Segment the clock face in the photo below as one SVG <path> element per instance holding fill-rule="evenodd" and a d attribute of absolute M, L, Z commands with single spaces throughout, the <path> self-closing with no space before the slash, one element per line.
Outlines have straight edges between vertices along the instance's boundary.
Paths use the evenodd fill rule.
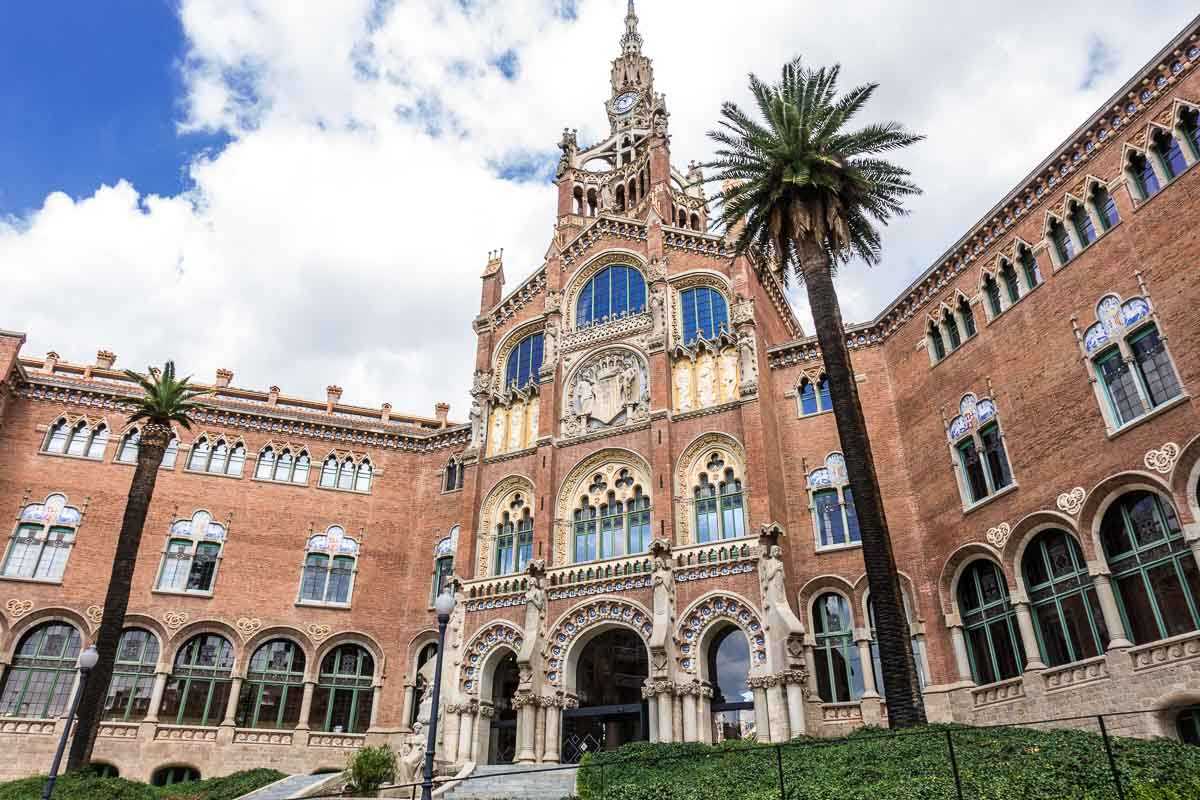
<path fill-rule="evenodd" d="M 622 114 L 628 112 L 635 104 L 639 96 L 637 92 L 629 91 L 618 96 L 613 102 L 613 110 L 618 113 Z"/>

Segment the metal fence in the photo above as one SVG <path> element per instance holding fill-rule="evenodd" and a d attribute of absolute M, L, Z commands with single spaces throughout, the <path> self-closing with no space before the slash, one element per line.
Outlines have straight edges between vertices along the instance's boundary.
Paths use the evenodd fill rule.
<path fill-rule="evenodd" d="M 616 795 L 631 767 L 665 771 L 684 769 L 713 758 L 761 776 L 771 775 L 770 785 L 762 778 L 753 789 L 754 798 L 792 800 L 829 796 L 813 783 L 824 780 L 820 769 L 804 770 L 805 754 L 822 748 L 845 748 L 844 755 L 869 773 L 877 772 L 870 759 L 904 739 L 919 738 L 920 756 L 905 764 L 909 774 L 891 777 L 919 790 L 905 789 L 894 797 L 965 800 L 994 797 L 999 784 L 1007 797 L 1036 800 L 1134 800 L 1134 771 L 1150 769 L 1144 757 L 1134 753 L 1135 741 L 1112 734 L 1128 728 L 1137 716 L 1163 714 L 1166 709 L 1144 709 L 1107 714 L 1064 717 L 1026 722 L 978 726 L 957 725 L 862 733 L 840 738 L 800 739 L 778 744 L 753 744 L 729 748 L 696 748 L 690 753 L 598 753 L 584 764 L 532 766 L 465 777 L 435 777 L 435 787 L 456 781 L 465 795 L 472 796 L 471 781 L 486 780 L 492 785 L 508 776 L 515 782 L 540 773 L 579 772 L 579 784 L 588 784 L 591 800 L 604 800 Z M 1099 740 L 1075 741 L 1077 763 L 1072 765 L 1073 787 L 1065 791 L 1049 787 L 1038 767 L 1050 758 L 1035 746 L 1021 746 L 1019 732 L 1065 729 L 1098 733 Z M 380 787 L 384 796 L 419 798 L 421 782 Z M 743 796 L 735 786 L 723 786 L 718 796 L 733 799 Z M 316 796 L 321 798 L 352 797 L 350 792 Z M 893 794 L 872 793 L 872 799 L 888 800 Z M 1152 797 L 1176 798 L 1192 795 L 1163 794 Z M 513 800 L 521 797 L 514 784 Z M 1192 777 L 1200 783 L 1200 769 Z M 999 731 L 1017 732 L 1016 737 Z"/>

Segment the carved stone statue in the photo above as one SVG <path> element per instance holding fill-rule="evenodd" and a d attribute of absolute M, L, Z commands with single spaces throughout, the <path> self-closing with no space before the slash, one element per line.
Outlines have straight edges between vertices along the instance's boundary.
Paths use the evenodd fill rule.
<path fill-rule="evenodd" d="M 647 418 L 649 405 L 648 374 L 647 366 L 640 355 L 622 348 L 615 348 L 602 351 L 592 356 L 584 366 L 575 372 L 565 393 L 563 430 L 566 435 L 576 435 L 605 427 L 625 425 Z"/>
<path fill-rule="evenodd" d="M 629 363 L 621 373 L 620 386 L 622 403 L 626 405 L 631 405 L 637 403 L 638 375 L 637 371 L 633 365 Z"/>
<path fill-rule="evenodd" d="M 672 620 L 675 588 L 673 576 L 673 567 L 669 542 L 664 539 L 657 539 L 651 544 L 650 551 L 653 557 L 652 579 L 653 599 L 653 627 L 650 642 L 651 651 L 665 648 L 670 634 Z"/>
<path fill-rule="evenodd" d="M 762 547 L 759 564 L 760 590 L 769 628 L 779 628 L 778 635 L 784 635 L 803 632 L 803 626 L 789 606 L 785 581 L 785 570 L 782 558 L 782 548 L 777 544 L 770 544 Z"/>
<path fill-rule="evenodd" d="M 544 302 L 544 311 L 547 313 L 561 312 L 561 308 L 562 292 L 558 290 L 548 290 Z"/>
<path fill-rule="evenodd" d="M 613 208 L 613 196 L 611 186 L 606 183 L 602 185 L 600 192 L 600 211 L 611 211 Z"/>
<path fill-rule="evenodd" d="M 528 665 L 537 653 L 543 636 L 547 607 L 547 595 L 544 585 L 545 566 L 543 561 L 537 560 L 531 562 L 528 569 L 529 579 L 529 587 L 525 594 L 525 609 L 522 645 L 516 661 L 521 665 Z"/>
<path fill-rule="evenodd" d="M 552 369 L 557 357 L 557 350 L 559 335 L 559 330 L 558 325 L 554 323 L 550 323 L 546 327 L 543 334 L 543 368 L 550 368 Z"/>
<path fill-rule="evenodd" d="M 668 136 L 668 114 L 664 109 L 660 109 L 655 112 L 653 120 L 653 131 L 655 136 L 664 137 Z"/>
<path fill-rule="evenodd" d="M 650 309 L 652 320 L 652 338 L 656 340 L 662 340 L 665 335 L 666 309 L 666 289 L 661 285 L 656 285 L 651 289 L 650 298 Z"/>
<path fill-rule="evenodd" d="M 758 380 L 758 370 L 756 350 L 756 339 L 752 330 L 746 329 L 738 333 L 738 343 L 740 382 L 742 387 L 756 387 Z"/>
<path fill-rule="evenodd" d="M 455 658 L 451 663 L 457 665 L 460 661 L 457 656 L 463 646 L 466 606 L 466 593 L 462 582 L 456 575 L 451 575 L 448 580 L 447 587 L 455 597 L 455 606 L 448 622 L 447 651 L 447 656 Z"/>
<path fill-rule="evenodd" d="M 407 735 L 401 746 L 401 752 L 397 764 L 397 771 L 396 782 L 402 784 L 409 784 L 417 782 L 420 778 L 426 747 L 426 735 L 422 732 Z"/>
<path fill-rule="evenodd" d="M 483 446 L 485 435 L 485 428 L 483 423 L 484 417 L 483 405 L 478 397 L 473 398 L 469 416 L 471 428 L 470 441 L 469 447 L 474 448 L 479 448 Z"/>

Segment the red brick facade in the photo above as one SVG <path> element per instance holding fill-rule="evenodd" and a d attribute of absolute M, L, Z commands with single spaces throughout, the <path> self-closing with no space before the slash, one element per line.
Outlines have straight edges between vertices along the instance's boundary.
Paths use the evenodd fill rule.
<path fill-rule="evenodd" d="M 417 652 L 435 636 L 431 602 L 435 547 L 458 526 L 454 561 L 461 601 L 449 628 L 442 758 L 457 763 L 488 760 L 491 674 L 502 652 L 516 652 L 524 676 L 516 695 L 518 760 L 558 760 L 561 712 L 575 703 L 572 666 L 590 635 L 621 626 L 645 639 L 650 664 L 644 690 L 653 738 L 712 741 L 704 643 L 716 598 L 748 611 L 739 623 L 750 639 L 767 630 L 749 675 L 760 739 L 838 732 L 884 719 L 886 706 L 869 688 L 849 702 L 823 702 L 816 684 L 812 603 L 827 590 L 845 595 L 853 617 L 853 645 L 868 663 L 865 580 L 857 547 L 819 549 L 807 477 L 840 448 L 831 413 L 801 415 L 800 380 L 821 374 L 815 339 L 803 337 L 775 279 L 705 229 L 703 198 L 671 164 L 665 109 L 633 19 L 613 68 L 612 138 L 583 151 L 564 133 L 555 238 L 544 265 L 519 288 L 506 292 L 499 253 L 490 258 L 483 281 L 471 423 L 448 424 L 444 407 L 428 419 L 341 405 L 338 390 L 316 402 L 231 387 L 220 375 L 210 409 L 181 437 L 177 465 L 161 473 L 146 525 L 128 621 L 158 637 L 160 685 L 187 639 L 208 631 L 233 643 L 235 689 L 258 645 L 283 636 L 305 653 L 306 711 L 322 659 L 341 643 L 359 643 L 374 657 L 373 703 L 367 732 L 324 731 L 304 713 L 297 727 L 268 731 L 236 725 L 231 704 L 209 725 L 174 726 L 157 719 L 105 724 L 95 756 L 138 778 L 165 764 L 190 763 L 207 775 L 258 764 L 299 772 L 343 765 L 345 751 L 369 740 L 389 741 L 410 754 Z M 1175 508 L 1186 545 L 1200 559 L 1200 420 L 1190 395 L 1200 386 L 1197 259 L 1200 140 L 1187 125 L 1200 99 L 1200 40 L 1190 28 L 877 318 L 848 332 L 896 554 L 912 609 L 930 717 L 968 722 L 1025 719 L 1200 702 L 1200 640 L 1194 630 L 1159 643 L 1119 646 L 1085 662 L 1039 670 L 1020 562 L 1030 538 L 1050 526 L 1075 536 L 1099 594 L 1111 598 L 1100 520 L 1125 491 L 1149 490 Z M 13 544 L 22 510 L 58 492 L 83 515 L 61 579 L 0 578 L 0 663 L 13 681 L 22 638 L 46 621 L 66 621 L 87 641 L 94 630 L 133 467 L 117 461 L 130 386 L 106 359 L 90 366 L 19 356 L 23 336 L 0 331 L 0 506 L 13 516 Z M 1145 298 L 1182 389 L 1171 399 L 1123 426 L 1106 417 L 1082 340 L 1107 294 Z M 1028 657 L 1023 675 L 979 687 L 966 654 L 955 580 L 979 557 L 995 562 L 1003 572 Z M 571 520 L 595 473 L 610 485 L 628 468 L 650 500 L 650 533 L 662 550 L 574 564 Z M 967 393 L 994 401 L 1013 481 L 981 502 L 970 502 L 946 431 Z M 156 590 L 172 523 L 202 509 L 228 529 L 210 593 Z M 298 600 L 307 541 L 335 524 L 360 545 L 349 603 L 315 604 Z M 697 541 L 696 477 L 715 452 L 744 488 L 740 538 Z M 584 276 L 619 263 L 643 275 L 647 303 L 626 316 L 581 328 L 575 315 Z M 1047 215 L 1063 220 L 1097 183 L 1110 193 L 1120 220 L 1060 266 Z M 0 741 L 12 753 L 3 775 L 42 769 L 57 726 L 8 711 L 0 720 Z M 1185 168 L 1152 197 L 1142 199 L 1130 166 L 1156 129 L 1176 136 Z M 1021 243 L 1030 245 L 1043 279 L 993 317 L 984 280 Z M 496 530 L 505 508 L 530 510 L 534 571 L 496 576 Z M 727 305 L 729 326 L 698 346 L 683 339 L 681 292 L 713 287 Z M 931 356 L 930 317 L 963 295 L 978 331 L 938 361 Z M 240 478 L 188 470 L 192 446 L 203 434 L 243 445 L 248 458 Z M 81 418 L 112 432 L 97 458 L 47 453 L 52 425 Z M 506 386 L 506 357 L 517 338 L 541 332 L 546 356 L 532 385 Z M 304 486 L 255 478 L 262 451 L 306 450 L 313 464 Z M 369 491 L 322 488 L 319 473 L 328 454 L 370 460 Z M 781 544 L 787 602 L 771 603 L 770 545 Z M 1166 715 L 1127 721 L 1129 732 L 1174 734 Z M 702 632 L 687 650 L 689 611 L 708 601 Z M 463 466 L 462 488 L 446 490 L 445 470 L 452 457 Z M 501 619 L 512 624 L 507 644 L 478 635 Z M 547 592 L 545 612 L 530 616 L 529 596 Z M 625 113 L 616 102 L 635 92 Z"/>

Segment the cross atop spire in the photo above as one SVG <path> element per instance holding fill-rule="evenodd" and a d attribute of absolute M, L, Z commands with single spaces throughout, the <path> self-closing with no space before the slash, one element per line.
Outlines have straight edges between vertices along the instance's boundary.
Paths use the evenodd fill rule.
<path fill-rule="evenodd" d="M 638 19 L 634 5 L 634 0 L 628 0 L 628 8 L 625 20 L 625 32 L 620 41 L 622 48 L 623 54 L 640 54 L 643 41 L 641 36 L 637 30 Z"/>

